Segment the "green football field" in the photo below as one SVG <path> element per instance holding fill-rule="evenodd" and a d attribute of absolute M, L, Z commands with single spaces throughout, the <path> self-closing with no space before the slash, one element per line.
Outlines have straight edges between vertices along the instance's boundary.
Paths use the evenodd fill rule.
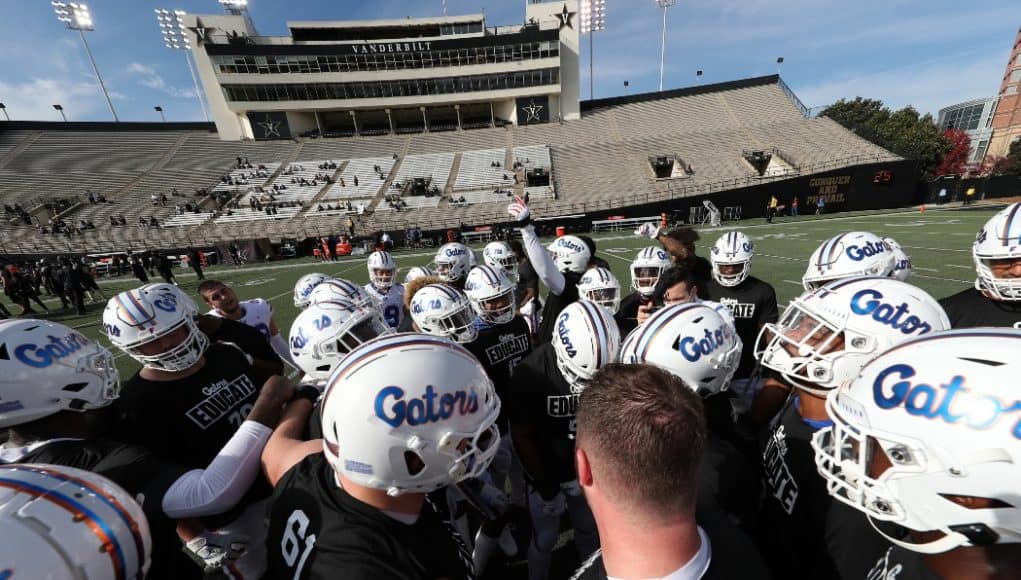
<path fill-rule="evenodd" d="M 702 228 L 697 253 L 708 256 L 708 247 L 724 232 L 737 228 L 748 234 L 756 244 L 752 274 L 772 284 L 776 289 L 781 308 L 802 291 L 800 280 L 810 254 L 822 241 L 842 232 L 863 230 L 895 238 L 912 258 L 914 272 L 910 281 L 939 298 L 958 291 L 972 284 L 975 276 L 970 250 L 973 239 L 980 227 L 999 208 L 987 206 L 974 209 L 930 209 L 923 214 L 917 211 L 817 217 L 780 218 L 771 225 L 759 219 L 728 223 L 721 228 Z M 260 264 L 250 264 L 242 268 L 216 267 L 206 270 L 207 278 L 219 279 L 232 285 L 241 299 L 260 297 L 269 301 L 274 309 L 277 324 L 286 334 L 297 312 L 292 300 L 293 285 L 300 276 L 314 271 L 346 278 L 361 284 L 368 282 L 364 256 L 326 263 L 307 258 Z M 628 265 L 639 249 L 650 244 L 649 240 L 636 238 L 627 231 L 595 236 L 599 254 L 607 260 L 625 288 L 630 286 Z M 63 315 L 50 318 L 77 328 L 88 336 L 110 345 L 101 334 L 102 304 L 89 305 L 88 315 Z M 433 254 L 426 250 L 398 250 L 394 255 L 400 269 L 399 279 L 408 267 L 429 264 Z M 107 296 L 139 285 L 134 278 L 101 279 L 100 284 Z M 198 282 L 191 270 L 180 270 L 179 283 L 203 306 L 195 290 Z M 131 376 L 139 367 L 132 359 L 115 351 L 122 376 Z M 52 308 L 56 299 L 47 299 L 47 304 Z M 480 252 L 482 244 L 474 247 Z"/>

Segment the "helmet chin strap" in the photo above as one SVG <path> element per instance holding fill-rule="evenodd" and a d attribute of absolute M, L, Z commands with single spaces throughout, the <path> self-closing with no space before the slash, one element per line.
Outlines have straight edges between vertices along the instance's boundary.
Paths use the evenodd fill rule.
<path fill-rule="evenodd" d="M 871 516 L 867 518 L 875 531 L 892 543 L 907 550 L 927 554 L 936 554 L 946 552 L 958 547 L 970 545 L 968 538 L 964 535 L 960 533 L 952 531 L 944 531 L 945 535 L 941 539 L 926 543 L 914 543 L 901 541 L 889 535 L 879 528 Z"/>

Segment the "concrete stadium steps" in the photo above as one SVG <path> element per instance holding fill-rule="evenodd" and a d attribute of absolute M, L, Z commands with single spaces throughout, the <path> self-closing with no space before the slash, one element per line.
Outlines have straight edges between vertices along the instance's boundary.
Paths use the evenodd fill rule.
<path fill-rule="evenodd" d="M 455 152 L 499 148 L 504 146 L 506 130 L 502 128 L 485 128 L 471 130 L 428 133 L 413 136 L 410 141 L 409 154 L 425 154 L 443 152 Z"/>
<path fill-rule="evenodd" d="M 194 132 L 162 167 L 163 169 L 194 170 L 216 169 L 223 175 L 235 167 L 237 156 L 248 157 L 252 164 L 272 162 L 281 163 L 291 156 L 299 144 L 289 141 L 251 142 L 221 141 L 216 134 Z"/>
<path fill-rule="evenodd" d="M 410 136 L 404 135 L 386 135 L 382 136 L 338 138 L 334 139 L 317 139 L 303 141 L 302 158 L 337 159 L 348 159 L 378 157 L 391 157 L 395 153 L 400 154 Z"/>
<path fill-rule="evenodd" d="M 33 142 L 5 165 L 8 170 L 29 173 L 42 173 L 58 171 L 70 171 L 94 173 L 103 172 L 124 172 L 141 173 L 153 167 L 178 140 L 179 134 L 172 132 L 102 132 L 63 131 L 59 132 L 46 132 Z"/>

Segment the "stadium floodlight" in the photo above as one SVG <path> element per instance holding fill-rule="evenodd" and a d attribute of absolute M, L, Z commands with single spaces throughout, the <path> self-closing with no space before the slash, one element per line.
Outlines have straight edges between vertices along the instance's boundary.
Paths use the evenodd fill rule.
<path fill-rule="evenodd" d="M 10 121 L 10 118 L 8 114 L 6 109 L 7 109 L 5 104 L 4 103 L 0 103 L 0 111 L 2 111 L 4 115 L 6 121 Z"/>
<path fill-rule="evenodd" d="M 656 4 L 661 8 L 662 12 L 661 52 L 660 72 L 659 81 L 659 92 L 663 91 L 664 74 L 665 64 L 665 49 L 666 41 L 667 19 L 667 9 L 675 5 L 677 0 L 656 0 Z"/>
<path fill-rule="evenodd" d="M 783 58 L 782 56 L 777 58 L 777 74 L 779 77 L 781 70 L 782 65 L 784 62 L 784 56 Z"/>
<path fill-rule="evenodd" d="M 55 104 L 54 103 L 53 108 L 59 112 L 64 122 L 67 122 L 67 118 L 64 112 L 63 106 L 59 104 Z"/>
<path fill-rule="evenodd" d="M 154 106 L 154 110 L 159 113 L 161 119 L 165 124 L 166 120 L 163 108 L 160 106 Z"/>
<path fill-rule="evenodd" d="M 703 74 L 703 70 L 702 69 L 698 69 L 697 71 L 696 69 L 696 84 L 700 84 L 700 81 Z"/>
<path fill-rule="evenodd" d="M 94 31 L 94 24 L 88 5 L 80 3 L 67 3 L 56 1 L 51 1 L 59 21 L 65 23 L 68 29 L 78 31 L 115 122 L 120 122 L 85 36 L 84 31 Z"/>
<path fill-rule="evenodd" d="M 581 17 L 580 33 L 584 35 L 589 35 L 590 55 L 590 99 L 594 98 L 594 60 L 593 33 L 605 30 L 606 20 L 606 0 L 581 0 L 579 9 Z"/>
<path fill-rule="evenodd" d="M 186 32 L 187 28 L 183 20 L 186 13 L 180 10 L 171 11 L 164 9 L 155 9 L 156 16 L 166 47 L 173 50 L 182 50 L 192 78 L 195 92 L 206 122 L 210 120 L 191 58 L 191 44 Z"/>

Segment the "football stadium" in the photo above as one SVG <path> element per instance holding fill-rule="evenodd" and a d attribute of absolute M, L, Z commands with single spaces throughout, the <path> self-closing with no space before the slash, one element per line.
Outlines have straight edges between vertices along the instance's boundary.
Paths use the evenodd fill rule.
<path fill-rule="evenodd" d="M 519 21 L 491 23 L 485 12 L 394 18 L 288 20 L 285 34 L 262 35 L 245 1 L 220 0 L 222 12 L 155 11 L 167 48 L 184 52 L 205 121 L 121 122 L 85 38 L 94 28 L 88 5 L 51 2 L 62 25 L 79 34 L 115 121 L 77 120 L 17 120 L 0 120 L 0 284 L 0 529 L 14 548 L 0 563 L 0 577 L 119 578 L 897 578 L 1019 577 L 1021 439 L 1021 180 L 1021 138 L 987 154 L 988 145 L 1021 124 L 1021 44 L 1015 43 L 999 97 L 947 107 L 937 122 L 910 109 L 939 151 L 897 146 L 897 136 L 868 125 L 851 93 L 829 107 L 807 107 L 779 73 L 627 94 L 585 99 L 586 37 L 603 27 L 607 0 L 526 0 Z M 666 54 L 668 0 L 657 0 Z M 984 139 L 978 148 L 957 147 L 966 130 Z"/>

